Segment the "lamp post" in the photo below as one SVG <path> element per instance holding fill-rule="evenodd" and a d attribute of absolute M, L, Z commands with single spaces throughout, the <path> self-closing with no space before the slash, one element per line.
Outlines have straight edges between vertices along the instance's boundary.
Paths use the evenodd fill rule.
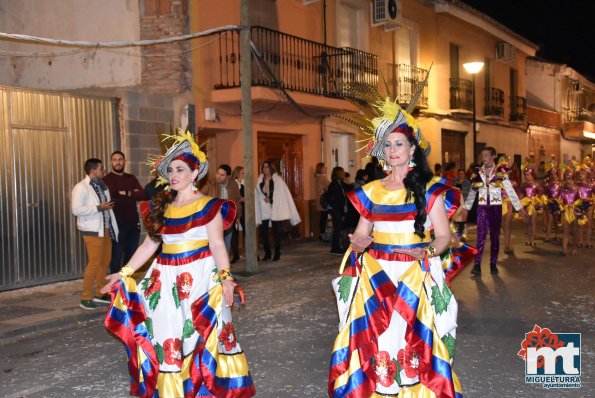
<path fill-rule="evenodd" d="M 470 62 L 463 64 L 463 66 L 467 73 L 471 74 L 472 78 L 472 101 L 473 135 L 473 162 L 477 162 L 476 145 L 476 138 L 477 134 L 476 121 L 476 105 L 475 82 L 475 75 L 479 73 L 482 69 L 485 63 L 482 62 Z"/>

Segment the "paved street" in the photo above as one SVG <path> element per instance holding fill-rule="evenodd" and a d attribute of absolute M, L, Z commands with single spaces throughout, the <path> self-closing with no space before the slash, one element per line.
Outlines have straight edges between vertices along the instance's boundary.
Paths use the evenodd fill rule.
<path fill-rule="evenodd" d="M 454 280 L 453 289 L 459 303 L 459 324 L 455 368 L 463 384 L 465 397 L 591 397 L 595 395 L 593 342 L 595 338 L 595 314 L 593 250 L 582 249 L 577 256 L 563 258 L 558 255 L 559 247 L 551 244 L 539 244 L 534 248 L 517 245 L 515 257 L 501 255 L 499 276 L 490 275 L 485 262 L 483 276 L 479 279 L 471 279 L 468 268 Z M 293 245 L 287 249 L 280 263 L 263 267 L 265 272 L 240 279 L 247 296 L 247 305 L 235 314 L 240 342 L 247 353 L 258 396 L 266 398 L 291 397 L 325 397 L 328 362 L 337 328 L 337 318 L 330 282 L 336 271 L 340 258 L 327 254 L 328 247 L 316 242 Z M 106 333 L 102 324 L 102 314 L 98 313 L 90 319 L 74 321 L 70 327 L 58 330 L 52 327 L 24 338 L 8 337 L 0 341 L 0 397 L 127 397 L 128 383 L 124 347 Z M 535 324 L 549 328 L 554 332 L 582 332 L 582 386 L 581 390 L 545 389 L 539 385 L 524 384 L 524 362 L 516 355 L 524 336 Z M 518 226 L 514 233 L 516 242 L 523 241 L 522 231 Z M 4 296 L 17 297 L 15 292 L 0 293 L 0 305 Z M 78 282 L 67 283 L 78 289 Z"/>

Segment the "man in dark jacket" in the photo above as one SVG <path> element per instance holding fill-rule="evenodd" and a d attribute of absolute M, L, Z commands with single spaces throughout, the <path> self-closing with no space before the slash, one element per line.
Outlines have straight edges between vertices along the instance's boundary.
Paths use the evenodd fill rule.
<path fill-rule="evenodd" d="M 114 273 L 119 271 L 123 265 L 126 265 L 136 250 L 138 246 L 140 235 L 139 217 L 136 202 L 146 199 L 146 194 L 136 177 L 134 175 L 124 172 L 126 162 L 124 154 L 120 151 L 114 151 L 111 156 L 111 161 L 112 171 L 102 179 L 109 189 L 111 198 L 115 201 L 115 205 L 113 209 L 119 230 L 118 241 L 112 241 L 112 255 L 110 265 L 110 273 Z"/>

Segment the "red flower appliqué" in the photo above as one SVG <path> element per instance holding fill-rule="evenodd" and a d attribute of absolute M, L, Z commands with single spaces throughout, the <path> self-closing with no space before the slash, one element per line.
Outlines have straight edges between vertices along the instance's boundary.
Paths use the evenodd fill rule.
<path fill-rule="evenodd" d="M 151 274 L 146 288 L 144 292 L 144 296 L 147 297 L 159 290 L 160 290 L 161 286 L 161 281 L 159 280 L 160 276 L 160 271 L 157 269 L 153 269 Z"/>
<path fill-rule="evenodd" d="M 550 347 L 555 350 L 565 345 L 564 341 L 559 341 L 558 335 L 554 333 L 551 333 L 551 330 L 547 328 L 542 328 L 537 325 L 535 325 L 533 330 L 527 334 L 525 339 L 524 339 L 521 344 L 522 349 L 516 354 L 526 360 L 527 348 L 532 347 L 538 349 L 542 347 Z M 542 355 L 537 358 L 537 367 L 541 369 L 544 365 L 544 359 Z"/>
<path fill-rule="evenodd" d="M 397 357 L 399 364 L 404 370 L 407 377 L 413 378 L 422 374 L 425 373 L 426 365 L 423 361 L 419 352 L 415 351 L 408 345 L 405 349 L 401 349 L 398 354 Z"/>
<path fill-rule="evenodd" d="M 376 143 L 375 139 L 370 139 L 367 145 L 366 149 L 366 153 L 369 154 L 372 150 L 374 147 Z"/>
<path fill-rule="evenodd" d="M 189 297 L 193 281 L 192 275 L 188 272 L 184 272 L 176 277 L 178 297 L 181 300 L 186 299 Z"/>
<path fill-rule="evenodd" d="M 219 335 L 219 339 L 224 346 L 227 351 L 233 350 L 232 349 L 237 346 L 237 342 L 235 334 L 235 330 L 233 325 L 230 321 L 230 323 L 225 323 Z"/>
<path fill-rule="evenodd" d="M 164 359 L 165 363 L 178 366 L 181 369 L 183 361 L 182 359 L 181 344 L 181 340 L 176 338 L 176 339 L 171 338 L 166 340 L 165 340 L 163 345 L 164 351 Z"/>
<path fill-rule="evenodd" d="M 396 373 L 396 367 L 395 363 L 391 359 L 389 353 L 385 351 L 380 351 L 375 355 L 374 360 L 374 371 L 376 375 L 376 382 L 381 384 L 382 386 L 387 387 L 391 386 L 395 382 L 394 378 Z"/>

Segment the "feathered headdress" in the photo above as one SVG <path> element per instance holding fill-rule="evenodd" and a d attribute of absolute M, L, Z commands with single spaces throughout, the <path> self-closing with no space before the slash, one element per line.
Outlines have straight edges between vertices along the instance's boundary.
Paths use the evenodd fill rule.
<path fill-rule="evenodd" d="M 358 108 L 358 112 L 346 112 L 335 116 L 357 126 L 366 137 L 359 141 L 366 144 L 357 151 L 366 150 L 366 156 L 372 156 L 378 158 L 381 162 L 386 161 L 383 148 L 385 141 L 389 134 L 396 131 L 412 137 L 427 156 L 431 149 L 430 144 L 423 136 L 416 119 L 411 114 L 427 83 L 430 71 L 431 65 L 424 80 L 419 86 L 406 109 L 401 108 L 396 101 L 388 97 L 384 98 L 376 91 L 368 89 L 362 92 L 358 92 L 360 100 L 350 101 Z"/>
<path fill-rule="evenodd" d="M 152 171 L 158 174 L 157 185 L 166 185 L 169 183 L 167 169 L 171 161 L 178 159 L 185 162 L 193 169 L 198 169 L 199 173 L 196 179 L 200 180 L 208 173 L 208 164 L 205 153 L 201 151 L 199 146 L 195 141 L 191 132 L 178 128 L 176 133 L 168 135 L 163 134 L 162 143 L 171 141 L 171 145 L 164 155 L 150 156 L 148 164 L 152 167 Z"/>
<path fill-rule="evenodd" d="M 535 176 L 535 167 L 530 163 L 525 161 L 525 162 L 522 163 L 521 167 L 523 174 L 528 173 L 532 174 L 534 178 Z"/>

